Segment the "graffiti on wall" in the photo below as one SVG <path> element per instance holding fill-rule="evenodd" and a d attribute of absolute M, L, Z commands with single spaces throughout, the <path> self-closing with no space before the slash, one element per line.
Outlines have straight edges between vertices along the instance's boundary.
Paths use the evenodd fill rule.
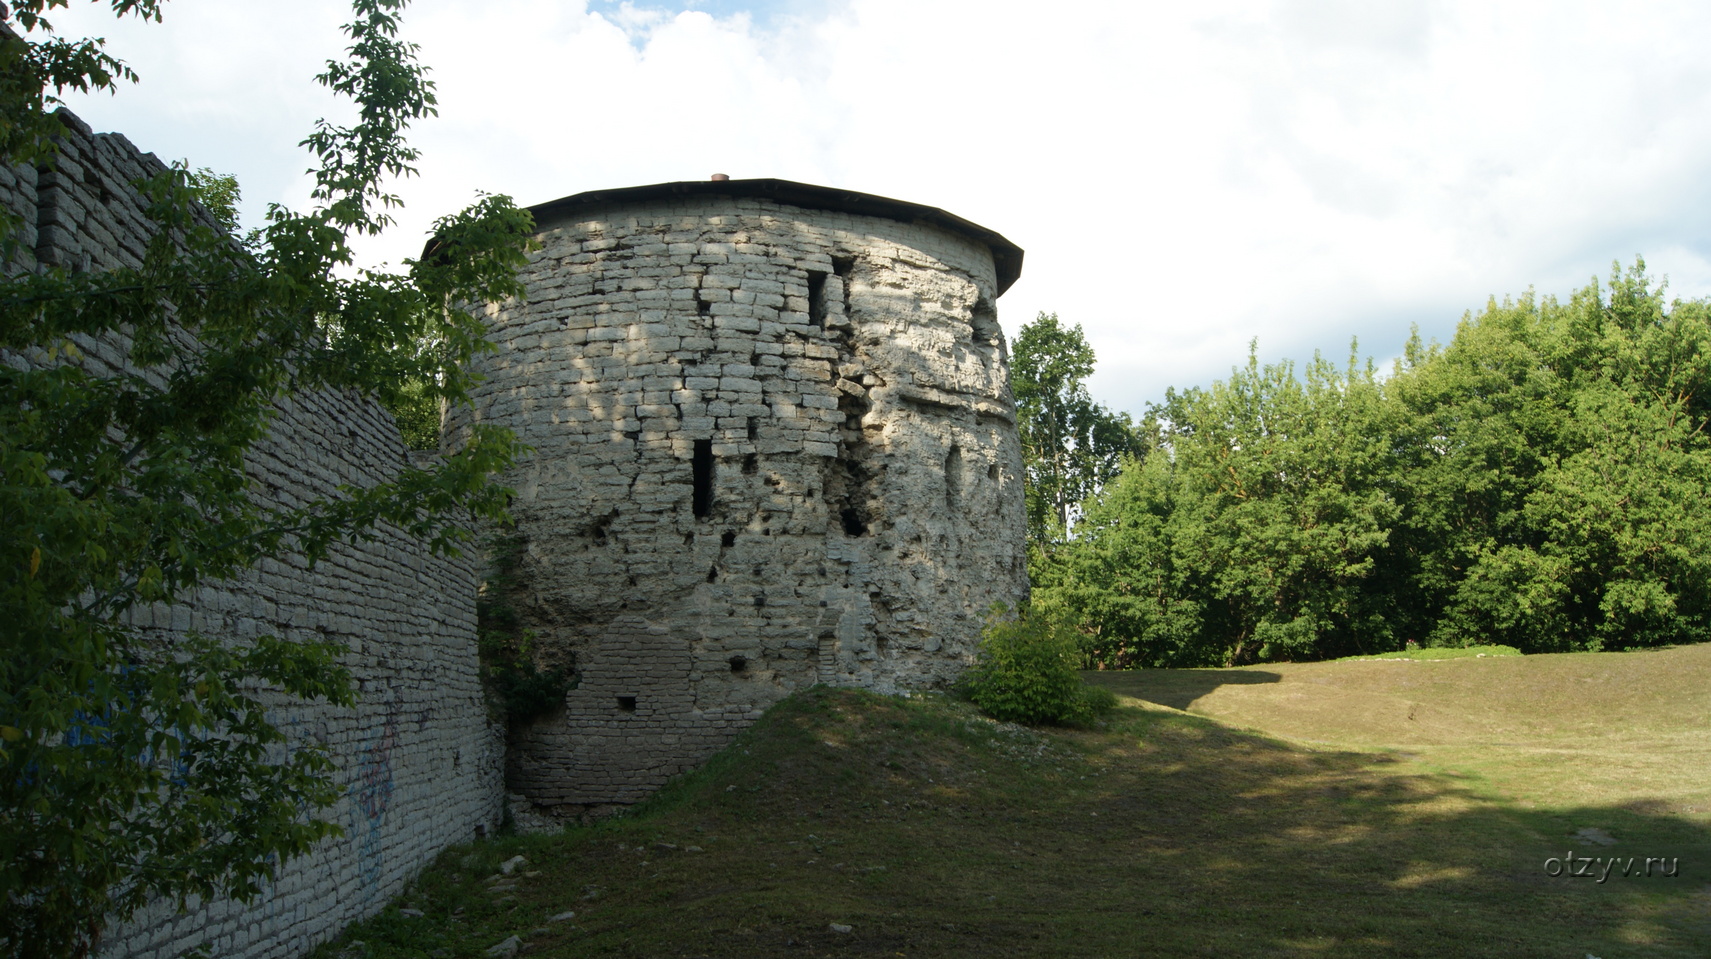
<path fill-rule="evenodd" d="M 393 753 L 397 744 L 399 704 L 396 698 L 387 706 L 384 723 L 373 739 L 362 751 L 355 773 L 352 794 L 352 833 L 358 844 L 358 865 L 360 884 L 365 901 L 373 897 L 380 888 L 383 880 L 384 858 L 383 832 L 387 813 L 391 806 L 394 788 Z"/>

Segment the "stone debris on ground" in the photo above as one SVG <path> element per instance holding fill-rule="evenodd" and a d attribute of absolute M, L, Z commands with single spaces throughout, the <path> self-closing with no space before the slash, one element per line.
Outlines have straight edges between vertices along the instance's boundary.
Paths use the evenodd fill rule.
<path fill-rule="evenodd" d="M 1596 827 L 1582 827 L 1574 833 L 1574 838 L 1586 843 L 1601 845 L 1614 845 L 1617 841 L 1611 834 L 1604 830 Z"/>

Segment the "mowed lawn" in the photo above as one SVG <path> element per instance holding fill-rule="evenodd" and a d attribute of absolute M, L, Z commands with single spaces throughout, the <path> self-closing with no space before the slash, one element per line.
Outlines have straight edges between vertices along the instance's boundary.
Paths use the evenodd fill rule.
<path fill-rule="evenodd" d="M 1158 670 L 1090 675 L 1095 681 L 1124 695 L 1167 705 L 1309 746 L 1380 750 L 1480 782 L 1489 794 L 1539 808 L 1615 807 L 1711 823 L 1711 644 L 1654 651 L 1419 661 L 1376 659 L 1224 670 Z"/>
<path fill-rule="evenodd" d="M 630 816 L 549 836 L 510 837 L 452 850 L 399 901 L 318 956 L 483 956 L 515 934 L 523 956 L 884 956 L 1623 957 L 1711 955 L 1711 646 L 1646 652 L 1412 662 L 1350 661 L 1243 669 L 1088 674 L 1125 698 L 1104 729 L 1036 731 L 992 723 L 948 696 L 893 697 L 820 688 L 789 698 L 705 767 Z M 1582 879 L 1563 860 L 1597 859 Z M 501 878 L 498 864 L 520 854 L 528 860 Z"/>

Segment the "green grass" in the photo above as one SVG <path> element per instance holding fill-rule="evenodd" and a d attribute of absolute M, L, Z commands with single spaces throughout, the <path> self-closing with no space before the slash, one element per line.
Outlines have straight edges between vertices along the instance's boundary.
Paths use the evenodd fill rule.
<path fill-rule="evenodd" d="M 1485 658 L 1497 656 L 1518 656 L 1522 654 L 1517 648 L 1503 645 L 1489 645 L 1473 647 L 1422 647 L 1417 649 L 1349 658 L 1354 659 L 1398 659 L 1414 661 L 1428 661 L 1469 658 Z"/>
<path fill-rule="evenodd" d="M 476 956 L 513 933 L 527 940 L 530 956 L 934 956 L 1573 957 L 1703 957 L 1711 940 L 1711 646 L 1643 653 L 1308 664 L 1251 669 L 1090 674 L 1125 698 L 1103 729 L 1037 731 L 995 724 L 948 697 L 887 698 L 857 691 L 816 689 L 787 699 L 714 760 L 627 817 L 550 836 L 506 838 L 450 851 L 397 903 L 317 956 Z M 1571 849 L 1579 856 L 1679 856 L 1681 877 L 1597 881 L 1546 876 L 1544 862 Z M 505 858 L 526 855 L 517 888 L 490 894 L 482 884 Z"/>

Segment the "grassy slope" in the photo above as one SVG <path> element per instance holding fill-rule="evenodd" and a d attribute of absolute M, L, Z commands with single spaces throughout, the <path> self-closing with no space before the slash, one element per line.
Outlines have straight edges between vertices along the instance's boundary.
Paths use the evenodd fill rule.
<path fill-rule="evenodd" d="M 1493 790 L 1518 802 L 1557 807 L 1585 804 L 1621 805 L 1711 821 L 1711 644 L 1645 652 L 1547 655 L 1433 662 L 1347 661 L 1232 670 L 1166 670 L 1116 674 L 1100 681 L 1116 691 L 1305 743 L 1387 749 L 1483 778 Z"/>
<path fill-rule="evenodd" d="M 1706 737 L 1711 648 L 1650 653 L 1415 663 L 1342 663 L 1235 670 L 1100 674 L 1097 679 L 1132 698 L 1105 730 L 1036 732 L 998 726 L 939 696 L 897 701 L 854 691 L 814 690 L 785 701 L 727 752 L 631 817 L 550 837 L 511 838 L 450 851 L 401 902 L 319 955 L 472 956 L 516 932 L 537 956 L 1549 956 L 1704 956 L 1711 941 Z M 1683 877 L 1595 881 L 1546 877 L 1543 860 L 1571 848 L 1590 855 L 1682 855 Z M 531 860 L 517 888 L 490 894 L 482 884 L 501 860 L 520 853 Z M 1575 846 L 1571 835 L 1585 826 L 1609 831 L 1616 846 Z M 1618 756 L 1637 779 L 1599 771 Z M 1235 728 L 1230 723 L 1266 729 L 1297 743 Z M 575 920 L 546 922 L 567 909 Z"/>

